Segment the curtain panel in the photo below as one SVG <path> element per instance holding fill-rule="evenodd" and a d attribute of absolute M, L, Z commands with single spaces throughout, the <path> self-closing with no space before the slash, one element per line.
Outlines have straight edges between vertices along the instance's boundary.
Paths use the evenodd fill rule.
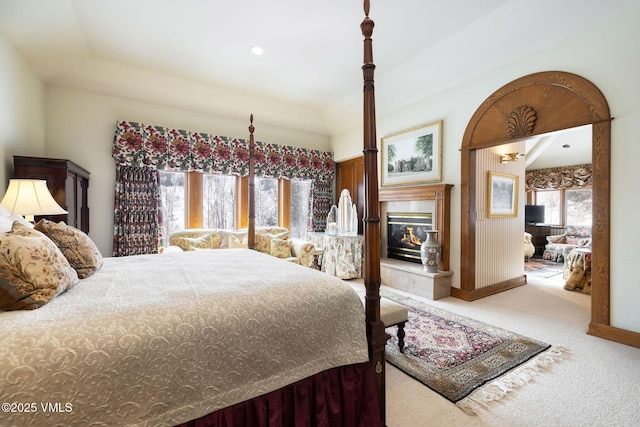
<path fill-rule="evenodd" d="M 161 217 L 159 183 L 159 171 L 150 168 L 135 166 L 125 166 L 119 165 L 116 171 L 116 182 L 114 212 L 114 233 L 113 256 L 125 256 L 154 253 L 158 252 L 162 236 L 160 231 Z"/>
<path fill-rule="evenodd" d="M 541 190 L 548 189 L 553 189 L 592 188 L 592 164 L 577 165 L 542 169 L 532 170 L 526 172 L 526 192 L 535 189 Z"/>

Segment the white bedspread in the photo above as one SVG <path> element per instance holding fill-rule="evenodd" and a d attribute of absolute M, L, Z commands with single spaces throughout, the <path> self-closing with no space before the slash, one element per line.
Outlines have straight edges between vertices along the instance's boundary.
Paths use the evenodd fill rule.
<path fill-rule="evenodd" d="M 0 313 L 0 403 L 4 404 L 0 413 L 0 425 L 80 425 L 84 426 L 171 425 L 197 418 L 215 410 L 260 395 L 330 368 L 368 360 L 363 307 L 358 296 L 348 285 L 329 275 L 250 250 L 236 249 L 203 251 L 106 259 L 100 271 L 38 310 Z"/>

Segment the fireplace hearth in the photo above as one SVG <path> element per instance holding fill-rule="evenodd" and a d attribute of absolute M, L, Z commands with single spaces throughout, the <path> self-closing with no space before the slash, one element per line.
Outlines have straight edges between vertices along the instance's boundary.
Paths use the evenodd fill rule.
<path fill-rule="evenodd" d="M 426 232 L 433 229 L 433 215 L 429 213 L 387 212 L 387 239 L 388 243 L 387 252 L 387 257 L 421 264 L 420 249 L 421 244 L 426 240 L 427 234 Z"/>

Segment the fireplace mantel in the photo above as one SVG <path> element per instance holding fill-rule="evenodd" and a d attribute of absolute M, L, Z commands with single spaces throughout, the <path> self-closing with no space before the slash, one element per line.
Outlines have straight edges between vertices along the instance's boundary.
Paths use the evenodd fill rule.
<path fill-rule="evenodd" d="M 434 224 L 435 229 L 438 230 L 438 239 L 442 246 L 442 258 L 438 267 L 439 270 L 448 271 L 450 259 L 450 222 L 451 192 L 452 184 L 436 184 L 432 185 L 384 188 L 379 189 L 379 202 L 413 201 L 420 200 L 431 200 L 435 201 Z"/>

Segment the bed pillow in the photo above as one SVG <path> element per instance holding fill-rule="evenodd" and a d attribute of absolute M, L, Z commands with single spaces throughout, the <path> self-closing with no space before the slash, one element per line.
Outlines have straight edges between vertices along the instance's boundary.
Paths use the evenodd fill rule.
<path fill-rule="evenodd" d="M 273 238 L 270 242 L 270 255 L 280 258 L 288 258 L 292 257 L 292 251 L 291 253 L 292 245 L 292 241 L 283 239 L 279 239 Z"/>
<path fill-rule="evenodd" d="M 58 247 L 45 235 L 18 222 L 14 222 L 11 231 L 0 234 L 0 309 L 5 311 L 16 310 L 37 309 L 68 289 L 78 282 L 78 276 Z"/>
<path fill-rule="evenodd" d="M 103 264 L 103 257 L 94 242 L 84 232 L 66 224 L 62 221 L 57 223 L 45 219 L 41 219 L 35 226 L 35 230 L 40 231 L 55 243 L 68 261 L 71 267 L 75 269 L 80 279 L 89 277 L 101 268 Z"/>

